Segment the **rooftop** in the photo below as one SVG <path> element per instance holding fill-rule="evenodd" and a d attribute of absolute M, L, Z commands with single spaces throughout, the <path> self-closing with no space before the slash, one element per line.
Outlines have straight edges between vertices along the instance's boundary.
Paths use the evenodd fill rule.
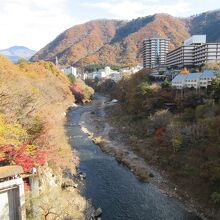
<path fill-rule="evenodd" d="M 172 82 L 176 82 L 185 80 L 187 77 L 187 75 L 185 74 L 178 74 L 172 81 Z"/>
<path fill-rule="evenodd" d="M 210 70 L 206 70 L 202 73 L 201 78 L 208 78 L 206 77 L 210 78 L 208 77 L 214 77 L 216 75 L 214 71 Z"/>
<path fill-rule="evenodd" d="M 187 46 L 191 45 L 192 44 L 202 44 L 206 43 L 206 35 L 192 35 L 191 37 L 184 41 L 184 45 Z"/>
<path fill-rule="evenodd" d="M 14 165 L 10 165 L 12 166 L 4 166 L 0 167 L 0 179 L 1 179 L 14 176 L 19 174 L 23 173 L 23 168 L 20 166 Z"/>
<path fill-rule="evenodd" d="M 198 73 L 190 73 L 186 75 L 188 80 L 195 80 L 199 78 L 201 78 L 199 77 L 203 74 L 200 72 Z"/>
<path fill-rule="evenodd" d="M 183 74 L 179 74 L 171 81 L 173 82 L 177 82 L 185 80 L 196 80 L 200 78 L 212 78 L 216 75 L 215 71 L 211 70 L 206 70 L 203 72 L 195 73 Z"/>

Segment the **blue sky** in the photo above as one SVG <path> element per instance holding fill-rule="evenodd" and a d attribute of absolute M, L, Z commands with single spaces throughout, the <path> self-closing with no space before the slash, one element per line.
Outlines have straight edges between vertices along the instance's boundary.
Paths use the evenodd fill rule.
<path fill-rule="evenodd" d="M 115 19 L 125 19 L 129 20 L 135 18 L 149 15 L 157 13 L 168 13 L 175 16 L 184 17 L 200 13 L 206 11 L 220 8 L 220 0 L 135 0 L 57 0 L 0 0 L 0 50 L 15 45 L 23 45 L 35 50 L 38 50 L 54 39 L 59 34 L 68 28 L 76 24 L 79 24 L 94 19 L 102 18 Z"/>

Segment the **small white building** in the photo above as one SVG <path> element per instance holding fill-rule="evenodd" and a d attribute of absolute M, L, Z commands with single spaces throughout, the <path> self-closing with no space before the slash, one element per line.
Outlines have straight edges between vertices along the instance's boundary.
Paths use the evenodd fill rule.
<path fill-rule="evenodd" d="M 105 75 L 107 76 L 111 75 L 112 71 L 110 67 L 108 66 L 106 66 L 105 69 Z"/>
<path fill-rule="evenodd" d="M 216 74 L 215 72 L 210 70 L 205 70 L 207 71 L 204 71 L 200 77 L 200 87 L 206 87 L 206 88 L 210 85 L 211 85 L 212 80 L 216 78 Z"/>
<path fill-rule="evenodd" d="M 189 88 L 193 88 L 198 89 L 200 86 L 200 76 L 203 74 L 201 73 L 188 73 L 190 74 L 186 74 L 185 82 L 184 83 L 185 87 Z"/>
<path fill-rule="evenodd" d="M 111 69 L 109 66 L 106 66 L 105 69 L 101 69 L 99 70 L 88 74 L 88 79 L 97 79 L 95 78 L 100 79 L 106 79 L 111 78 L 111 75 L 116 72 L 112 70 Z"/>
<path fill-rule="evenodd" d="M 114 71 L 111 75 L 111 79 L 115 81 L 116 82 L 120 81 L 122 78 L 122 74 L 120 72 Z"/>
<path fill-rule="evenodd" d="M 178 89 L 183 89 L 185 86 L 185 80 L 187 77 L 187 75 L 182 74 L 178 74 L 172 81 L 172 86 L 177 88 Z"/>
<path fill-rule="evenodd" d="M 207 88 L 210 84 L 211 85 L 212 80 L 216 78 L 216 75 L 214 71 L 210 70 L 206 70 L 206 71 L 198 73 L 180 74 L 177 75 L 172 81 L 172 86 L 177 88 L 178 89 L 189 88 L 193 88 L 197 89 L 203 87 Z"/>
<path fill-rule="evenodd" d="M 77 68 L 70 66 L 66 68 L 64 68 L 64 73 L 67 75 L 71 74 L 75 76 L 76 78 L 77 76 Z"/>
<path fill-rule="evenodd" d="M 143 65 L 139 65 L 141 64 L 138 65 L 133 67 L 122 68 L 120 71 L 122 74 L 125 73 L 129 74 L 133 74 L 141 70 L 142 68 L 143 70 Z"/>
<path fill-rule="evenodd" d="M 14 165 L 15 166 L 6 166 L 0 167 L 0 219 L 21 220 L 25 220 L 26 218 L 25 203 L 24 184 L 22 178 L 18 176 L 23 173 L 23 171 L 22 167 Z"/>
<path fill-rule="evenodd" d="M 143 65 L 138 65 L 134 67 L 131 67 L 131 72 L 134 73 L 135 73 L 141 70 L 142 68 L 143 70 Z"/>

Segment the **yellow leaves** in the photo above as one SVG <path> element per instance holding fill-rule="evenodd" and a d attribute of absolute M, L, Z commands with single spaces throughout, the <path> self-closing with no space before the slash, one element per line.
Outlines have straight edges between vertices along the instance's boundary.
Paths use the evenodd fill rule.
<path fill-rule="evenodd" d="M 32 156 L 36 155 L 36 153 L 38 149 L 38 147 L 34 145 L 26 145 L 25 148 L 26 154 Z"/>
<path fill-rule="evenodd" d="M 155 83 L 154 83 L 149 87 L 155 92 L 156 92 L 160 90 L 161 88 L 161 86 L 159 84 Z"/>
<path fill-rule="evenodd" d="M 189 70 L 186 68 L 185 68 L 181 70 L 180 73 L 181 74 L 185 75 L 189 74 Z"/>
<path fill-rule="evenodd" d="M 27 140 L 28 136 L 26 131 L 20 126 L 22 125 L 16 124 L 10 124 L 6 122 L 3 115 L 1 113 L 0 115 L 0 145 L 12 144 L 16 145 L 21 143 L 26 140 Z"/>
<path fill-rule="evenodd" d="M 31 94 L 33 95 L 37 94 L 40 94 L 40 90 L 38 88 L 34 87 L 32 87 L 31 90 Z"/>

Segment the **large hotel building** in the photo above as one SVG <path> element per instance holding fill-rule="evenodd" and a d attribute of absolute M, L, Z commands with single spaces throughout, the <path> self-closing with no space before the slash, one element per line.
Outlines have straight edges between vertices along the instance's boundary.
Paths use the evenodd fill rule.
<path fill-rule="evenodd" d="M 173 68 L 192 67 L 201 66 L 209 62 L 218 61 L 220 61 L 220 43 L 206 43 L 206 35 L 195 35 L 190 38 L 186 40 L 182 46 L 172 51 L 167 54 L 167 67 L 169 68 Z"/>
<path fill-rule="evenodd" d="M 150 39 L 145 39 L 143 43 L 143 64 L 144 68 L 151 68 L 162 67 L 166 66 L 167 60 L 168 47 L 169 43 L 169 39 L 163 38 L 148 38 Z"/>

